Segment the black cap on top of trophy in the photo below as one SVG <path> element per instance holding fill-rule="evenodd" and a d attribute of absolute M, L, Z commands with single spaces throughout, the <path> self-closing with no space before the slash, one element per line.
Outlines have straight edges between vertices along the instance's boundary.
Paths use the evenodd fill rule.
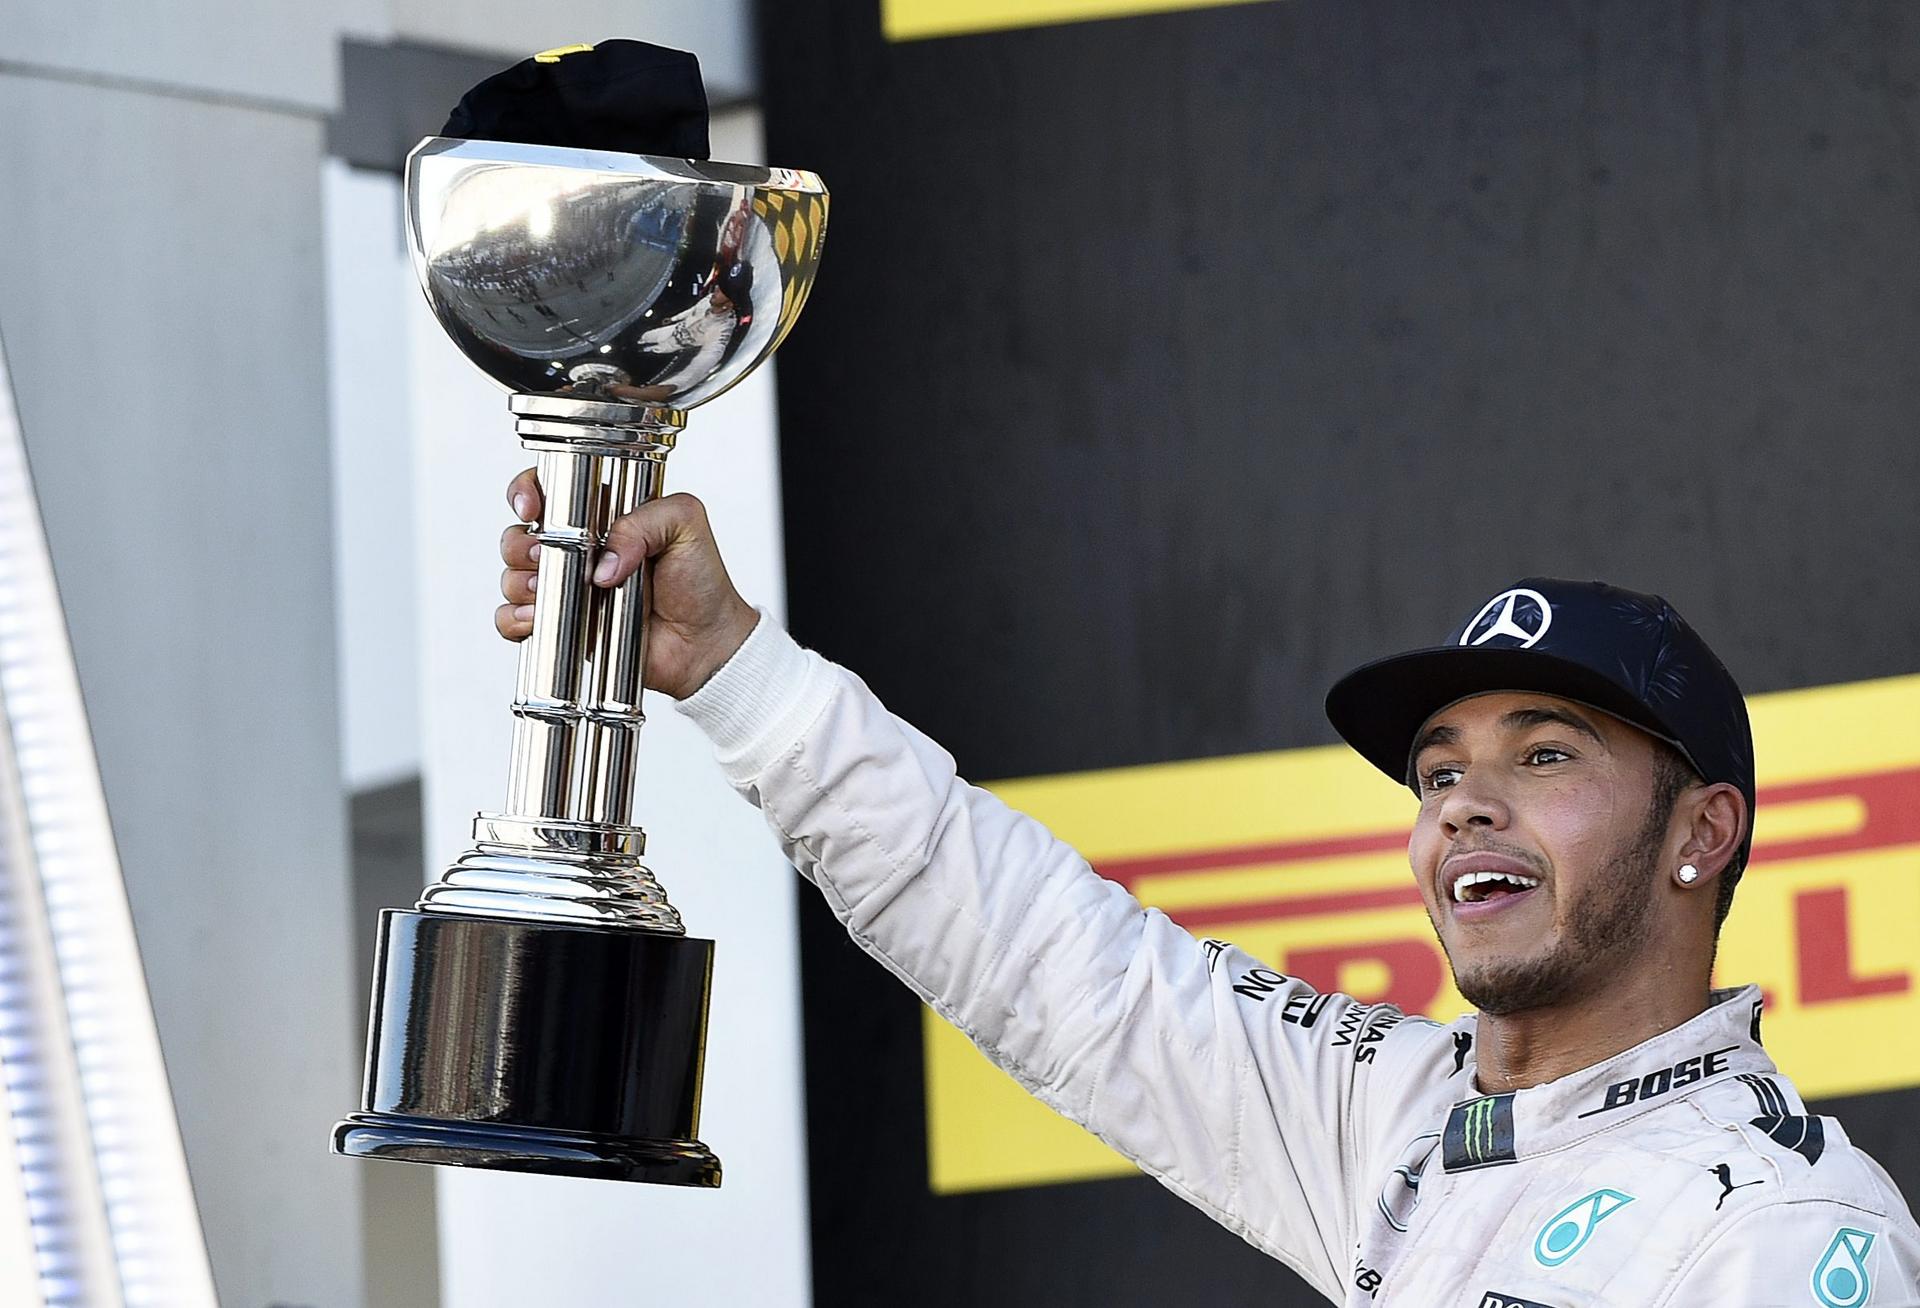
<path fill-rule="evenodd" d="M 1663 598 L 1594 582 L 1528 577 L 1484 601 L 1440 644 L 1371 662 L 1341 678 L 1328 693 L 1325 709 L 1334 727 L 1356 751 L 1397 782 L 1412 785 L 1410 751 L 1421 728 L 1438 711 L 1472 695 L 1498 691 L 1536 691 L 1582 703 L 1629 722 L 1678 749 L 1705 781 L 1732 783 L 1746 796 L 1751 814 L 1755 790 L 1751 729 L 1743 695 L 1733 677 L 1695 630 Z M 1752 840 L 1750 820 L 1742 861 Z"/>
<path fill-rule="evenodd" d="M 600 150 L 699 160 L 709 159 L 708 104 L 696 55 L 634 40 L 617 39 L 556 49 L 534 55 L 477 84 L 463 96 L 439 134 L 445 137 Z"/>

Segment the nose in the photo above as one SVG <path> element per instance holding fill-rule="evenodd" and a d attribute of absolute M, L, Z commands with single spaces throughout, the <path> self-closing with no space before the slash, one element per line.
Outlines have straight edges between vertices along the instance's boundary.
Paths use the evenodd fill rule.
<path fill-rule="evenodd" d="M 1483 779 L 1479 779 L 1470 771 L 1446 791 L 1437 817 L 1441 827 L 1448 839 L 1455 839 L 1470 830 L 1500 831 L 1507 828 L 1511 819 L 1509 807 L 1496 788 Z"/>

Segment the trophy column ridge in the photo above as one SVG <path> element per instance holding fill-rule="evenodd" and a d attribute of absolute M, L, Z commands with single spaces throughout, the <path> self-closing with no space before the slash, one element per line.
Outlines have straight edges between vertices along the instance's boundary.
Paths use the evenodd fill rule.
<path fill-rule="evenodd" d="M 510 403 L 523 446 L 534 452 L 544 501 L 541 519 L 530 528 L 540 545 L 532 634 L 522 643 L 514 703 L 515 726 L 505 809 L 475 816 L 474 845 L 417 904 L 422 911 L 577 922 L 683 935 L 684 924 L 651 871 L 640 861 L 646 834 L 631 822 L 642 706 L 651 569 L 648 562 L 615 589 L 593 585 L 592 570 L 614 520 L 661 495 L 665 461 L 686 418 L 682 411 L 591 398 L 515 395 Z"/>

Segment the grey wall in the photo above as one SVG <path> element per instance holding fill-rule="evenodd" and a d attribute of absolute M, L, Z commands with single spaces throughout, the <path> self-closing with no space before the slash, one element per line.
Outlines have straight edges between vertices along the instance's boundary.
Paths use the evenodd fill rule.
<path fill-rule="evenodd" d="M 52 70 L 115 82 L 136 82 L 148 87 L 264 101 L 284 109 L 323 109 L 332 105 L 337 77 L 336 33 L 378 29 L 384 20 L 387 0 L 327 0 L 321 4 L 263 3 L 258 0 L 173 0 L 167 4 L 138 3 L 133 0 L 9 0 L 0 10 L 0 68 Z"/>
<path fill-rule="evenodd" d="M 323 1152 L 327 1128 L 356 1095 L 358 1049 L 335 709 L 317 163 L 323 124 L 317 115 L 15 72 L 0 75 L 0 325 L 11 357 L 18 399 L 218 1287 L 226 1305 L 349 1305 L 361 1302 L 357 1183 L 353 1168 Z"/>

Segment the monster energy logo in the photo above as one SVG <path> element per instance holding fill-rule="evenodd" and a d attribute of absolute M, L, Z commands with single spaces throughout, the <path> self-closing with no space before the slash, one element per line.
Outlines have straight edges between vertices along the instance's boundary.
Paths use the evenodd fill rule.
<path fill-rule="evenodd" d="M 1477 1163 L 1483 1163 L 1491 1157 L 1494 1146 L 1494 1105 L 1492 1099 L 1481 1099 L 1470 1104 L 1465 1119 L 1465 1149 L 1470 1160 Z"/>
<path fill-rule="evenodd" d="M 1515 1162 L 1512 1094 L 1485 1097 L 1455 1106 L 1450 1114 L 1443 1140 L 1443 1167 L 1450 1172 Z"/>

